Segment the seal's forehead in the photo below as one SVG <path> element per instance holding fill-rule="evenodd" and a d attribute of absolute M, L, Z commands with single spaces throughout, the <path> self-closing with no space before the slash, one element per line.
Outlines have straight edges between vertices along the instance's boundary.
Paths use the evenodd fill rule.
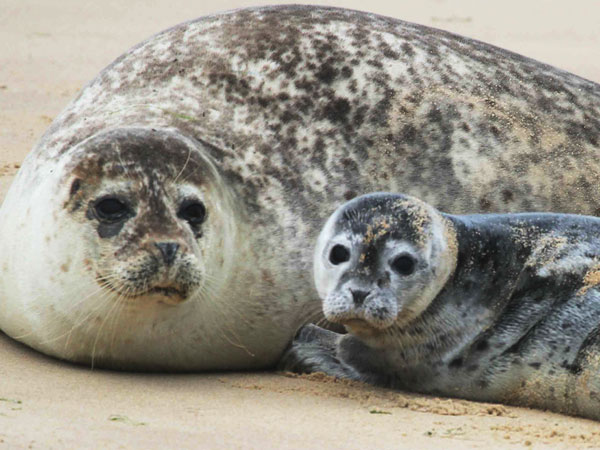
<path fill-rule="evenodd" d="M 423 242 L 423 236 L 431 225 L 432 219 L 430 212 L 424 203 L 399 194 L 370 194 L 353 200 L 344 205 L 338 212 L 335 225 L 335 232 L 345 232 L 360 236 L 370 241 L 379 241 L 388 239 L 405 240 L 416 244 Z"/>
<path fill-rule="evenodd" d="M 150 175 L 154 178 L 169 179 L 179 179 L 201 184 L 206 178 L 209 172 L 206 161 L 195 146 L 173 134 L 152 130 L 116 130 L 93 138 L 81 144 L 70 172 L 81 178 L 90 180 L 95 177 L 112 178 L 133 178 Z"/>

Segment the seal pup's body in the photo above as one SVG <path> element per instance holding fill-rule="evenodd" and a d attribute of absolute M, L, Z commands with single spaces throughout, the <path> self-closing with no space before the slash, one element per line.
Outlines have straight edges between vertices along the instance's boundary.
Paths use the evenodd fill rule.
<path fill-rule="evenodd" d="M 442 31 L 361 12 L 310 6 L 283 6 L 241 10 L 209 16 L 171 28 L 132 48 L 99 74 L 57 118 L 23 164 L 0 210 L 0 328 L 9 335 L 45 353 L 80 363 L 143 370 L 201 370 L 269 367 L 276 363 L 297 328 L 321 312 L 310 278 L 312 254 L 310 246 L 333 207 L 359 193 L 386 190 L 412 193 L 445 210 L 460 212 L 546 210 L 596 213 L 600 207 L 599 173 L 600 87 L 590 81 L 494 47 Z M 119 252 L 113 262 L 133 264 L 156 255 L 156 244 L 176 244 L 195 275 L 194 287 L 177 305 L 155 294 L 178 289 L 173 278 L 160 280 L 144 268 L 144 282 L 152 283 L 153 297 L 127 295 L 142 292 L 131 284 L 122 292 L 129 300 L 125 306 L 99 283 L 108 272 L 109 250 Z M 95 206 L 107 190 L 129 202 L 118 234 L 101 232 Z M 179 216 L 188 187 L 207 209 L 201 237 L 191 235 L 190 225 Z M 130 170 L 106 172 L 101 167 L 119 167 L 121 157 Z M 82 207 L 71 201 L 72 188 Z"/>
<path fill-rule="evenodd" d="M 450 215 L 442 213 L 414 198 L 389 194 L 372 194 L 350 201 L 335 212 L 322 230 L 315 254 L 315 280 L 322 299 L 325 316 L 331 321 L 344 324 L 351 333 L 342 337 L 312 326 L 301 331 L 283 361 L 283 366 L 299 371 L 323 371 L 330 374 L 425 393 L 531 406 L 600 419 L 600 218 L 559 214 Z"/>

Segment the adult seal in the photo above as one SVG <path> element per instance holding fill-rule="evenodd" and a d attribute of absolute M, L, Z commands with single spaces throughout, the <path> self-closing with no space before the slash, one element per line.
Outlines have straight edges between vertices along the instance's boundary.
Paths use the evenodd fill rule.
<path fill-rule="evenodd" d="M 309 247 L 334 206 L 361 193 L 386 190 L 412 193 L 445 210 L 461 212 L 535 210 L 573 211 L 594 214 L 600 209 L 599 175 L 600 86 L 578 77 L 494 47 L 437 30 L 361 12 L 307 6 L 284 6 L 241 10 L 209 16 L 171 28 L 134 47 L 101 72 L 58 117 L 25 160 L 0 210 L 0 328 L 13 338 L 53 356 L 94 366 L 146 370 L 200 370 L 268 367 L 274 365 L 299 326 L 322 314 L 310 274 L 312 252 Z"/>
<path fill-rule="evenodd" d="M 411 196 L 380 193 L 361 196 L 341 206 L 324 225 L 315 250 L 314 275 L 326 319 L 345 325 L 351 334 L 341 335 L 310 325 L 303 329 L 282 361 L 283 367 L 302 372 L 322 371 L 337 376 L 426 393 L 537 407 L 600 420 L 600 217 L 544 213 L 461 215 L 442 214 L 433 207 Z"/>

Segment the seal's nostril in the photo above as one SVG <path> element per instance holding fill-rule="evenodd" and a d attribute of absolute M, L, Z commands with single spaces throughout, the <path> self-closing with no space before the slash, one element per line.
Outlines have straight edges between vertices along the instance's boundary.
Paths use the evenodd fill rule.
<path fill-rule="evenodd" d="M 177 252 L 179 248 L 179 244 L 171 242 L 164 242 L 159 243 L 153 243 L 160 251 L 162 255 L 164 261 L 166 265 L 170 265 L 174 262 Z"/>
<path fill-rule="evenodd" d="M 361 306 L 369 293 L 368 291 L 354 290 L 349 290 L 352 294 L 354 302 L 356 306 Z"/>

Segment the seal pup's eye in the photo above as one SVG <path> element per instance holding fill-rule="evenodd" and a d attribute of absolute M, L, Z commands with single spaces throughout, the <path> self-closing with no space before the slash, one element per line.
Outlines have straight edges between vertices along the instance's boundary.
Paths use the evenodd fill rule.
<path fill-rule="evenodd" d="M 340 244 L 337 244 L 331 249 L 329 257 L 330 262 L 334 265 L 338 265 L 344 262 L 347 262 L 350 258 L 350 252 L 348 248 Z"/>
<path fill-rule="evenodd" d="M 107 222 L 117 222 L 122 220 L 129 214 L 129 207 L 122 201 L 114 197 L 106 197 L 97 201 L 94 206 L 94 209 L 98 218 L 102 221 Z"/>
<path fill-rule="evenodd" d="M 413 273 L 415 269 L 416 263 L 415 259 L 412 256 L 405 254 L 398 256 L 391 261 L 390 265 L 394 271 L 401 275 L 409 275 Z"/>
<path fill-rule="evenodd" d="M 193 226 L 198 226 L 204 222 L 206 217 L 206 209 L 203 203 L 195 200 L 190 200 L 184 202 L 181 206 L 178 212 L 178 217 L 182 218 L 188 222 Z"/>

